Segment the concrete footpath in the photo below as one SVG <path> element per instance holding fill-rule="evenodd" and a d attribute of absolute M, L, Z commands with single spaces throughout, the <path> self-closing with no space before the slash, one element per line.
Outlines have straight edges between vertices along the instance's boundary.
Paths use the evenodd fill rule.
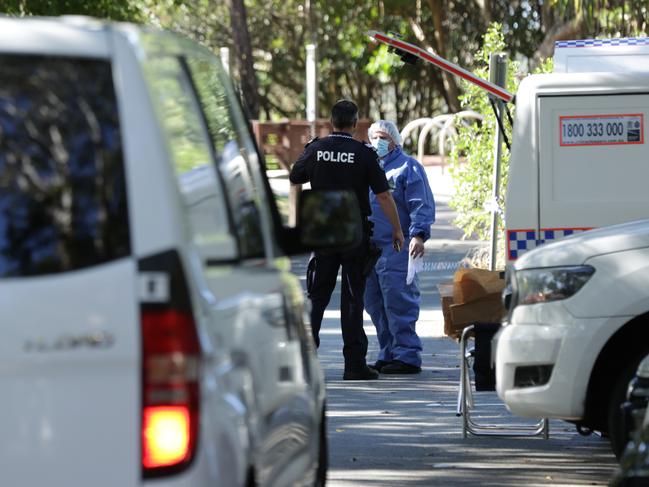
<path fill-rule="evenodd" d="M 330 463 L 328 486 L 334 487 L 463 486 L 542 486 L 607 485 L 616 465 L 607 440 L 595 436 L 581 437 L 569 423 L 551 421 L 550 440 L 538 438 L 494 438 L 476 437 L 462 438 L 461 421 L 455 414 L 459 374 L 459 348 L 457 342 L 443 336 L 443 321 L 436 284 L 450 280 L 460 261 L 471 249 L 485 243 L 459 240 L 461 233 L 451 225 L 453 215 L 447 205 L 452 190 L 448 174 L 442 174 L 438 167 L 428 168 L 428 173 L 437 203 L 437 220 L 431 240 L 426 244 L 425 271 L 420 277 L 422 304 L 418 330 L 424 345 L 422 374 L 412 376 L 381 376 L 380 380 L 359 382 L 343 381 L 342 341 L 339 318 L 340 291 L 337 286 L 323 323 L 319 355 L 327 380 L 328 428 Z M 494 393 L 476 393 L 476 415 L 485 414 L 494 422 L 517 423 L 524 421 L 509 414 Z M 369 339 L 368 364 L 375 361 L 378 350 L 374 327 L 366 314 L 365 328 Z M 293 260 L 293 272 L 304 281 L 306 258 Z"/>

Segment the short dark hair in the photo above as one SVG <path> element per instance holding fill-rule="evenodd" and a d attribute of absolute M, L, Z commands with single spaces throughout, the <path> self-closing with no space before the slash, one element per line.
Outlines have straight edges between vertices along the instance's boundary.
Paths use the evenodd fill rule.
<path fill-rule="evenodd" d="M 358 106 L 352 101 L 343 99 L 338 101 L 332 108 L 331 113 L 331 121 L 333 126 L 337 128 L 352 128 L 358 119 Z"/>

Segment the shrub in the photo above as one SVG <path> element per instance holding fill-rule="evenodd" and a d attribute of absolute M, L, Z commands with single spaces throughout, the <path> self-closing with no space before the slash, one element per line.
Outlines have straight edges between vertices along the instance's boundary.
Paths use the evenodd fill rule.
<path fill-rule="evenodd" d="M 482 122 L 467 126 L 457 123 L 458 135 L 451 156 L 450 172 L 454 181 L 455 193 L 450 202 L 450 206 L 458 213 L 455 223 L 464 233 L 465 238 L 475 237 L 486 241 L 490 236 L 491 214 L 488 208 L 491 203 L 492 195 L 494 151 L 494 138 L 498 125 L 486 92 L 473 84 L 464 81 L 464 93 L 460 99 L 462 107 L 481 113 L 484 117 Z M 492 23 L 484 36 L 483 48 L 477 53 L 478 68 L 474 71 L 476 75 L 486 79 L 490 78 L 488 72 L 490 53 L 504 52 L 506 46 L 501 24 Z M 498 208 L 504 212 L 505 207 L 504 198 L 506 185 L 508 180 L 509 151 L 503 143 L 502 152 Z M 519 63 L 508 59 L 506 89 L 514 94 L 521 78 Z M 498 219 L 499 263 L 498 268 L 504 267 L 504 222 L 501 213 Z M 550 72 L 552 68 L 551 58 L 539 66 L 535 72 Z M 503 121 L 507 136 L 511 143 L 511 126 L 508 119 L 505 115 Z M 513 118 L 515 107 L 511 102 L 508 106 Z"/>

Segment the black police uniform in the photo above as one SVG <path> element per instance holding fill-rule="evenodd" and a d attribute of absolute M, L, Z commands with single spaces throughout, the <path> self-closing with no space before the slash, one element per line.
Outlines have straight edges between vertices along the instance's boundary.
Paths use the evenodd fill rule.
<path fill-rule="evenodd" d="M 369 226 L 366 219 L 371 213 L 369 198 L 369 188 L 377 195 L 390 189 L 384 172 L 380 167 L 377 153 L 370 145 L 356 140 L 348 133 L 334 132 L 327 137 L 310 142 L 292 168 L 290 174 L 290 181 L 295 184 L 311 183 L 311 187 L 316 190 L 353 190 L 357 196 L 363 220 L 364 237 L 360 246 L 344 252 L 324 253 L 316 252 L 310 266 L 313 272 L 311 280 L 308 284 L 308 295 L 312 303 L 311 326 L 315 342 L 319 346 L 319 333 L 324 312 L 329 302 L 336 283 L 339 268 L 342 267 L 341 324 L 344 346 L 345 371 L 355 372 L 365 369 L 368 342 L 363 327 L 363 298 L 365 287 L 363 267 L 369 244 Z"/>

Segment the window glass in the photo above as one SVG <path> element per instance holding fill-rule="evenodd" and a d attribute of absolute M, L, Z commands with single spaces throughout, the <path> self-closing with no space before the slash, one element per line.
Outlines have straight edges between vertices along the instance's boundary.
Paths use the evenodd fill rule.
<path fill-rule="evenodd" d="M 34 56 L 0 55 L 0 190 L 0 277 L 30 276 L 68 271 L 104 263 L 130 254 L 130 241 L 124 168 L 118 113 L 110 62 L 103 60 Z"/>
<path fill-rule="evenodd" d="M 238 237 L 241 252 L 244 257 L 256 257 L 263 256 L 264 250 L 261 215 L 261 194 L 252 175 L 249 158 L 249 153 L 233 120 L 233 100 L 226 90 L 226 81 L 222 76 L 221 70 L 206 60 L 194 58 L 187 61 L 205 116 L 212 141 L 218 166 L 224 181 L 233 216 L 233 224 Z"/>
<path fill-rule="evenodd" d="M 190 223 L 190 231 L 201 253 L 206 259 L 228 256 L 233 257 L 236 253 L 236 243 L 232 238 L 229 227 L 227 207 L 224 201 L 211 153 L 210 144 L 202 119 L 199 107 L 193 94 L 193 87 L 180 59 L 171 57 L 162 57 L 150 60 L 147 64 L 147 72 L 160 118 L 168 137 L 168 143 L 181 192 Z"/>

